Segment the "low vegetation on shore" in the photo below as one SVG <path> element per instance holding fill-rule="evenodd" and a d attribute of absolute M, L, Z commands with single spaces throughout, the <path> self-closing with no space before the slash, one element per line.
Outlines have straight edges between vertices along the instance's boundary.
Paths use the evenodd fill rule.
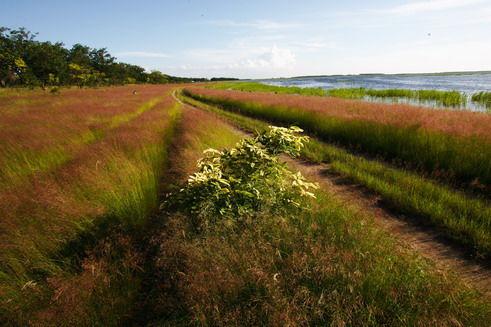
<path fill-rule="evenodd" d="M 452 184 L 465 184 L 470 188 L 476 185 L 486 193 L 487 186 L 491 185 L 491 135 L 489 131 L 491 115 L 467 112 L 433 111 L 401 105 L 397 106 L 328 98 L 295 96 L 220 90 L 195 87 L 185 89 L 185 94 L 205 102 L 218 105 L 226 109 L 256 118 L 265 119 L 277 124 L 286 124 L 295 123 L 313 135 L 325 141 L 342 145 L 359 152 L 376 157 L 381 157 L 390 162 L 409 167 L 436 177 L 441 176 Z"/>
<path fill-rule="evenodd" d="M 63 106 L 52 108 L 46 105 L 27 107 L 24 112 L 2 113 L 3 122 L 21 116 L 29 119 L 29 125 L 10 126 L 19 134 L 18 140 L 5 138 L 13 134 L 2 134 L 2 141 L 11 145 L 9 152 L 2 152 L 2 161 L 11 163 L 2 167 L 3 185 L 0 195 L 0 210 L 2 218 L 0 222 L 0 292 L 2 299 L 0 315 L 13 324 L 22 324 L 49 303 L 55 294 L 79 286 L 67 284 L 87 264 L 97 270 L 97 262 L 89 263 L 90 259 L 85 260 L 85 252 L 90 250 L 98 238 L 102 240 L 105 236 L 107 226 L 116 225 L 130 229 L 143 223 L 149 213 L 158 206 L 158 187 L 162 174 L 162 167 L 167 159 L 167 151 L 180 111 L 170 96 L 170 89 L 149 87 L 140 90 L 143 96 L 133 96 L 129 88 L 101 91 L 78 91 L 75 97 L 66 96 Z M 39 147 L 38 157 L 45 153 L 51 155 L 55 148 L 63 160 L 51 161 L 49 165 L 39 165 L 35 155 L 31 157 L 22 154 L 28 147 Z M 77 141 L 90 125 L 99 122 L 107 128 L 85 142 Z M 113 91 L 129 94 L 134 98 L 116 100 L 112 105 L 122 109 L 119 115 L 103 95 Z M 87 95 L 87 106 L 78 112 L 83 95 Z M 51 139 L 44 138 L 46 130 L 57 134 Z M 25 159 L 12 162 L 12 152 Z M 94 274 L 90 285 L 101 281 Z M 72 125 L 62 126 L 67 121 L 73 121 Z M 16 163 L 21 172 L 15 172 Z"/>
<path fill-rule="evenodd" d="M 484 326 L 491 318 L 490 299 L 454 272 L 438 267 L 376 224 L 374 214 L 342 200 L 324 184 L 322 179 L 285 162 L 299 163 L 298 159 L 328 163 L 332 170 L 381 195 L 397 210 L 418 215 L 469 250 L 472 255 L 488 258 L 490 246 L 489 224 L 490 208 L 483 190 L 455 190 L 457 174 L 452 185 L 437 182 L 437 176 L 417 167 L 409 171 L 401 162 L 388 163 L 390 157 L 363 157 L 364 143 L 353 146 L 321 135 L 336 123 L 318 130 L 312 120 L 330 121 L 319 108 L 311 112 L 299 107 L 255 105 L 235 98 L 233 105 L 205 92 L 229 92 L 188 85 L 180 99 L 193 106 L 182 104 L 174 97 L 178 90 L 169 86 L 145 85 L 90 89 L 71 89 L 55 95 L 39 91 L 5 90 L 0 93 L 1 126 L 10 128 L 0 135 L 2 161 L 0 203 L 0 250 L 0 325 L 107 325 L 219 325 L 403 325 L 436 326 L 459 325 Z M 341 121 L 359 120 L 371 110 L 354 106 L 354 101 L 328 98 Z M 486 140 L 484 122 L 466 116 L 469 126 L 478 126 L 475 139 Z M 457 138 L 469 136 L 457 127 L 450 133 Z M 56 153 L 55 160 L 36 160 Z M 264 93 L 252 95 L 262 101 Z"/>
<path fill-rule="evenodd" d="M 457 91 L 429 90 L 391 89 L 346 88 L 342 88 L 326 89 L 311 87 L 281 86 L 270 85 L 256 82 L 227 82 L 213 85 L 212 88 L 227 90 L 236 90 L 254 92 L 270 92 L 278 94 L 296 94 L 310 96 L 329 96 L 348 99 L 386 98 L 397 99 L 405 99 L 414 100 L 419 103 L 432 102 L 439 106 L 452 108 L 455 107 L 460 108 L 465 106 L 469 99 L 465 93 Z M 483 104 L 486 108 L 490 107 L 489 92 L 476 92 L 471 96 L 470 100 L 478 104 Z"/>
<path fill-rule="evenodd" d="M 357 155 L 338 146 L 332 145 L 313 139 L 302 152 L 302 156 L 309 161 L 328 163 L 332 171 L 346 177 L 355 182 L 380 195 L 394 210 L 419 217 L 422 224 L 432 225 L 443 232 L 450 239 L 467 247 L 474 255 L 487 257 L 491 256 L 491 232 L 489 228 L 491 221 L 491 207 L 487 200 L 464 193 L 446 185 L 442 185 L 429 178 L 379 160 L 367 158 Z M 247 117 L 247 113 L 239 113 L 220 106 L 210 106 L 205 103 L 197 101 L 192 97 L 184 97 L 185 101 L 209 111 L 219 114 L 239 127 L 250 131 L 263 130 L 267 127 L 267 122 Z"/>
<path fill-rule="evenodd" d="M 486 107 L 491 109 L 491 92 L 490 92 L 480 91 L 482 92 L 478 92 L 472 95 L 472 101 L 478 102 L 484 104 Z"/>

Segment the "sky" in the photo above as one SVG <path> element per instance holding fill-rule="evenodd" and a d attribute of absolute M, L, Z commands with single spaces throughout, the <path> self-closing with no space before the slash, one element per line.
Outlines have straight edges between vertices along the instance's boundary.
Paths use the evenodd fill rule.
<path fill-rule="evenodd" d="M 68 47 L 78 42 L 96 48 L 106 47 L 120 61 L 139 65 L 149 70 L 156 69 L 171 75 L 193 77 L 216 77 L 261 78 L 318 75 L 370 73 L 401 73 L 491 70 L 491 0 L 394 0 L 390 1 L 312 0 L 295 1 L 279 0 L 200 0 L 151 1 L 147 0 L 80 0 L 0 0 L 0 26 L 15 28 L 22 26 L 38 34 L 38 40 L 61 41 Z"/>

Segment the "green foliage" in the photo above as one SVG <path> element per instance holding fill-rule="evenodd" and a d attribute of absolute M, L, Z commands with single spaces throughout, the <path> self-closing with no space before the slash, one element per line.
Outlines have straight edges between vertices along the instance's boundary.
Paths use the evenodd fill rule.
<path fill-rule="evenodd" d="M 474 93 L 472 96 L 472 101 L 481 103 L 485 105 L 487 107 L 485 108 L 491 109 L 491 92 L 482 91 L 480 92 Z"/>
<path fill-rule="evenodd" d="M 465 104 L 467 99 L 464 93 L 456 91 L 424 90 L 394 89 L 386 89 L 382 90 L 362 88 L 339 88 L 327 90 L 320 88 L 316 88 L 288 86 L 276 86 L 253 82 L 224 82 L 213 85 L 212 88 L 221 89 L 227 89 L 254 92 L 269 92 L 285 94 L 296 94 L 312 96 L 329 96 L 352 99 L 361 99 L 366 97 L 383 98 L 403 98 L 412 99 L 420 101 L 435 101 L 437 104 L 448 107 L 457 107 Z"/>
<path fill-rule="evenodd" d="M 401 212 L 420 217 L 423 223 L 431 225 L 442 231 L 449 238 L 468 247 L 474 253 L 479 256 L 487 257 L 491 256 L 491 234 L 489 228 L 491 221 L 491 206 L 484 200 L 473 197 L 414 173 L 374 159 L 368 159 L 353 154 L 342 148 L 311 139 L 302 150 L 302 157 L 310 161 L 328 163 L 330 170 L 362 185 L 380 195 L 387 204 Z M 251 118 L 199 102 L 185 96 L 184 101 L 224 117 L 245 130 L 266 130 L 267 122 Z"/>
<path fill-rule="evenodd" d="M 298 155 L 308 138 L 297 134 L 303 131 L 297 127 L 284 128 L 270 126 L 266 132 L 261 133 L 254 138 L 248 138 L 241 140 L 233 149 L 221 151 L 209 149 L 204 152 L 204 157 L 198 161 L 198 171 L 190 177 L 187 184 L 176 196 L 174 200 L 184 212 L 188 213 L 195 218 L 194 224 L 198 227 L 204 227 L 220 217 L 241 220 L 257 216 L 262 213 L 286 213 L 295 208 L 304 208 L 304 197 L 315 197 L 311 190 L 317 188 L 315 184 L 307 182 L 300 173 L 293 173 L 284 166 L 279 160 L 278 155 L 283 153 L 292 156 Z"/>
<path fill-rule="evenodd" d="M 486 140 L 475 137 L 461 137 L 422 129 L 417 126 L 401 127 L 374 122 L 359 120 L 348 120 L 330 116 L 315 112 L 310 112 L 296 108 L 265 105 L 254 102 L 244 102 L 190 93 L 189 90 L 184 90 L 184 94 L 197 100 L 213 105 L 217 105 L 226 110 L 243 114 L 255 118 L 264 119 L 272 123 L 286 125 L 295 123 L 310 133 L 315 135 L 324 141 L 333 142 L 364 153 L 380 157 L 386 160 L 402 163 L 417 170 L 430 174 L 445 175 L 449 182 L 466 184 L 477 183 L 491 185 L 491 148 Z"/>
<path fill-rule="evenodd" d="M 156 72 L 148 73 L 141 67 L 124 63 L 116 62 L 116 58 L 110 55 L 106 48 L 94 49 L 81 44 L 75 44 L 69 49 L 65 48 L 63 43 L 42 42 L 35 40 L 36 35 L 23 28 L 16 30 L 0 27 L 0 86 L 35 86 L 72 85 L 85 86 L 110 85 L 132 83 L 168 83 L 202 81 L 207 79 L 195 79 L 175 77 Z"/>
<path fill-rule="evenodd" d="M 218 83 L 211 86 L 212 88 L 219 89 L 227 90 L 227 89 L 244 91 L 255 92 L 267 92 L 287 94 L 296 94 L 318 96 L 323 96 L 327 95 L 327 91 L 323 89 L 319 88 L 305 88 L 290 86 L 290 87 L 269 85 L 255 82 L 221 82 L 223 83 Z"/>
<path fill-rule="evenodd" d="M 143 297 L 151 310 L 143 314 L 139 325 L 172 326 L 196 325 L 209 326 L 270 326 L 280 322 L 284 325 L 327 326 L 395 326 L 460 325 L 479 326 L 488 324 L 491 308 L 486 298 L 464 285 L 453 275 L 434 269 L 433 263 L 402 247 L 389 234 L 382 231 L 367 213 L 331 195 L 329 190 L 321 190 L 316 193 L 315 207 L 293 215 L 263 215 L 253 224 L 244 224 L 234 229 L 219 225 L 200 233 L 195 233 L 189 216 L 166 214 L 164 233 L 158 238 L 159 250 L 155 259 L 157 270 L 152 286 Z M 267 125 L 263 122 L 217 109 L 212 112 L 236 118 L 241 123 L 247 120 L 249 130 L 268 130 Z M 175 165 L 180 168 L 186 161 L 176 161 Z"/>
<path fill-rule="evenodd" d="M 365 97 L 384 98 L 403 98 L 412 99 L 420 101 L 434 101 L 438 104 L 448 107 L 454 107 L 462 105 L 466 103 L 466 95 L 457 91 L 424 90 L 394 89 L 386 89 L 380 90 L 376 89 L 356 88 L 339 88 L 326 91 L 328 95 L 336 97 L 354 99 L 360 99 Z"/>

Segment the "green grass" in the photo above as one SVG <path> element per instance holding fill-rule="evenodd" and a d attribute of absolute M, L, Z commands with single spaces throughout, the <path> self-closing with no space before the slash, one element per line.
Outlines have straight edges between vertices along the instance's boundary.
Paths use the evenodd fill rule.
<path fill-rule="evenodd" d="M 83 149 L 83 147 L 102 139 L 110 131 L 136 118 L 145 112 L 155 107 L 158 103 L 162 101 L 162 97 L 158 97 L 146 102 L 137 108 L 132 112 L 116 115 L 104 121 L 99 122 L 104 124 L 99 128 L 90 130 L 79 135 L 71 139 L 63 140 L 62 144 L 49 147 L 41 151 L 33 151 L 19 148 L 9 144 L 3 144 L 0 153 L 2 157 L 0 172 L 0 186 L 11 187 L 16 185 L 26 180 L 30 175 L 54 169 L 73 158 L 77 150 Z"/>
<path fill-rule="evenodd" d="M 385 201 L 400 212 L 417 216 L 421 223 L 434 226 L 443 231 L 447 237 L 465 246 L 477 255 L 489 257 L 491 253 L 491 208 L 487 202 L 469 196 L 411 172 L 396 168 L 388 164 L 375 160 L 370 160 L 352 154 L 341 148 L 317 141 L 314 138 L 304 151 L 303 156 L 310 161 L 329 163 L 332 171 L 347 177 L 382 196 Z M 247 131 L 263 130 L 267 127 L 267 123 L 199 102 L 186 96 L 185 101 L 225 117 Z"/>
<path fill-rule="evenodd" d="M 418 170 L 424 171 L 429 174 L 433 174 L 437 171 L 446 173 L 448 180 L 459 183 L 470 183 L 477 180 L 484 185 L 491 185 L 491 147 L 488 142 L 477 138 L 459 137 L 421 129 L 417 126 L 403 128 L 396 126 L 361 120 L 346 120 L 300 109 L 285 107 L 267 106 L 252 102 L 243 102 L 218 98 L 207 97 L 184 90 L 185 94 L 206 103 L 220 106 L 224 109 L 256 118 L 267 120 L 275 124 L 296 124 L 321 140 L 338 144 L 375 156 L 379 156 L 389 161 L 401 161 Z"/>
<path fill-rule="evenodd" d="M 459 107 L 466 104 L 467 97 L 463 93 L 456 91 L 426 90 L 394 89 L 385 89 L 381 90 L 377 89 L 357 88 L 339 88 L 326 90 L 321 88 L 305 88 L 290 86 L 275 86 L 254 82 L 229 82 L 227 83 L 219 83 L 212 86 L 212 88 L 228 90 L 226 89 L 254 92 L 269 92 L 285 94 L 313 95 L 318 96 L 330 96 L 351 99 L 362 99 L 366 97 L 383 98 L 405 98 L 420 101 L 435 101 L 437 104 L 448 107 Z"/>
<path fill-rule="evenodd" d="M 491 92 L 490 92 L 480 91 L 482 92 L 477 92 L 472 95 L 472 101 L 480 103 L 486 106 L 486 108 L 491 109 Z"/>
<path fill-rule="evenodd" d="M 109 311 L 105 313 L 105 322 L 129 309 L 123 305 L 116 311 L 114 300 L 124 303 L 133 297 L 128 293 L 118 294 L 125 291 L 132 292 L 138 287 L 130 277 L 139 268 L 131 266 L 137 263 L 130 252 L 135 250 L 121 244 L 119 249 L 104 248 L 104 243 L 110 246 L 129 237 L 113 232 L 119 230 L 128 234 L 137 233 L 146 222 L 150 213 L 158 209 L 161 178 L 167 164 L 169 147 L 181 115 L 180 104 L 165 108 L 152 105 L 144 110 L 153 114 L 154 121 L 142 121 L 150 132 L 142 136 L 149 140 L 145 145 L 131 139 L 136 135 L 120 134 L 98 149 L 98 160 L 87 159 L 96 164 L 82 168 L 73 180 L 63 182 L 63 176 L 54 177 L 53 184 L 60 183 L 60 191 L 64 190 L 65 194 L 58 194 L 59 201 L 67 201 L 66 205 L 75 204 L 79 209 L 52 207 L 37 204 L 17 231 L 11 242 L 14 246 L 1 254 L 0 273 L 0 292 L 2 299 L 0 306 L 0 324 L 23 324 L 34 319 L 33 312 L 46 310 L 53 311 L 61 302 L 50 304 L 55 291 L 64 291 L 64 285 L 74 293 L 78 286 L 69 280 L 82 279 L 94 284 L 82 292 L 110 292 L 104 297 L 102 293 L 79 299 L 77 306 L 97 303 L 95 307 L 82 309 L 96 316 L 97 307 L 107 307 Z M 119 266 L 98 268 L 97 263 L 101 257 L 109 262 L 117 261 Z M 95 261 L 94 265 L 85 272 L 84 260 Z M 99 274 L 111 280 L 112 288 L 99 278 Z M 126 262 L 121 267 L 120 257 L 125 257 Z M 68 299 L 65 310 L 71 311 Z M 133 119 L 120 120 L 121 125 Z M 88 252 L 94 252 L 95 257 L 91 258 Z M 105 268 L 115 270 L 110 274 Z M 84 317 L 89 321 L 95 316 Z M 97 249 L 97 243 L 103 249 Z M 99 298 L 107 300 L 98 302 Z M 141 130 L 141 135 L 147 131 Z"/>
<path fill-rule="evenodd" d="M 166 226 L 159 239 L 159 249 L 155 258 L 157 273 L 155 283 L 146 297 L 149 310 L 138 322 L 142 325 L 273 325 L 279 321 L 291 325 L 315 325 L 394 326 L 431 325 L 442 326 L 456 324 L 475 326 L 485 325 L 490 318 L 491 310 L 489 302 L 478 293 L 459 282 L 456 276 L 435 271 L 432 264 L 397 244 L 392 237 L 377 229 L 371 217 L 337 200 L 328 193 L 319 191 L 313 210 L 292 216 L 260 216 L 256 221 L 237 228 L 229 224 L 219 224 L 207 231 L 196 234 L 191 226 L 189 217 L 171 216 L 166 219 Z M 260 128 L 264 123 L 207 107 L 210 111 L 244 123 L 243 128 Z"/>
<path fill-rule="evenodd" d="M 317 88 L 305 88 L 290 86 L 291 87 L 277 86 L 270 85 L 254 82 L 219 82 L 221 83 L 212 84 L 210 87 L 212 88 L 226 90 L 230 89 L 251 92 L 269 92 L 283 94 L 295 94 L 315 96 L 324 96 L 328 95 L 325 89 Z"/>
<path fill-rule="evenodd" d="M 386 89 L 380 90 L 376 89 L 356 88 L 341 88 L 337 89 L 328 90 L 327 93 L 330 96 L 352 99 L 361 99 L 366 97 L 383 98 L 405 98 L 420 101 L 434 101 L 438 104 L 447 107 L 459 107 L 465 105 L 467 99 L 464 93 L 456 91 L 425 90 L 395 89 Z"/>

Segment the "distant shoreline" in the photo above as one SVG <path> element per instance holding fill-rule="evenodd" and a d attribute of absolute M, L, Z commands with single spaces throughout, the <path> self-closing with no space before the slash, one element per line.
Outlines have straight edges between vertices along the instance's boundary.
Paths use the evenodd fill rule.
<path fill-rule="evenodd" d="M 466 75 L 487 74 L 491 74 L 491 70 L 485 70 L 483 71 L 464 71 L 446 72 L 424 73 L 371 73 L 349 74 L 343 74 L 321 75 L 306 75 L 287 77 L 266 78 L 254 79 L 243 79 L 246 80 L 276 80 L 289 79 L 312 78 L 335 77 L 363 76 L 435 76 L 458 75 Z"/>

